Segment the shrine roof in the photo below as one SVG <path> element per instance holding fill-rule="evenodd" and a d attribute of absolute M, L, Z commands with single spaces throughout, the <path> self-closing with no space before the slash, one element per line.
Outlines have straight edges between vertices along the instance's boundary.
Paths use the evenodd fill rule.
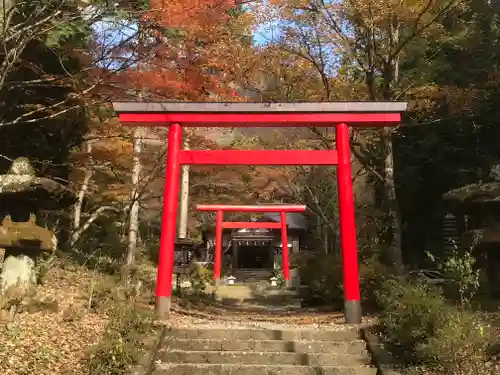
<path fill-rule="evenodd" d="M 307 219 L 306 216 L 300 213 L 292 212 L 288 212 L 290 213 L 286 213 L 286 218 L 288 230 L 289 229 L 306 230 L 308 227 Z M 264 213 L 264 220 L 272 221 L 276 222 L 280 222 L 280 213 Z"/>

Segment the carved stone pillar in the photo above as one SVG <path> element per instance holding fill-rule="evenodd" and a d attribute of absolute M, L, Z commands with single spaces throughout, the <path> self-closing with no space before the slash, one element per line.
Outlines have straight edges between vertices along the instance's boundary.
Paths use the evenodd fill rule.
<path fill-rule="evenodd" d="M 266 266 L 266 267 L 270 269 L 274 269 L 275 256 L 274 243 L 272 242 L 270 242 L 268 246 L 268 255 L 269 253 L 268 260 Z"/>
<path fill-rule="evenodd" d="M 291 252 L 295 254 L 299 253 L 299 246 L 300 246 L 299 242 L 299 238 L 297 236 L 293 236 L 291 241 L 292 245 L 292 247 Z"/>
<path fill-rule="evenodd" d="M 231 244 L 232 250 L 232 267 L 234 270 L 238 268 L 238 257 L 239 245 L 237 241 L 232 241 L 232 246 Z"/>

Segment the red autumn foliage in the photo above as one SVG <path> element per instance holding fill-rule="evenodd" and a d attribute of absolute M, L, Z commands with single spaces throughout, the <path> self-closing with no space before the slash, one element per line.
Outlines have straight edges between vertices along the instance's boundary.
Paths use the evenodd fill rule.
<path fill-rule="evenodd" d="M 206 101 L 216 96 L 218 100 L 231 96 L 231 91 L 223 81 L 231 76 L 230 57 L 227 53 L 231 48 L 232 37 L 226 26 L 231 19 L 229 12 L 235 5 L 233 0 L 151 0 L 150 9 L 143 17 L 144 27 L 148 34 L 142 50 L 144 57 L 141 63 L 134 69 L 129 69 L 123 77 L 137 90 L 141 90 L 149 99 L 168 100 Z"/>

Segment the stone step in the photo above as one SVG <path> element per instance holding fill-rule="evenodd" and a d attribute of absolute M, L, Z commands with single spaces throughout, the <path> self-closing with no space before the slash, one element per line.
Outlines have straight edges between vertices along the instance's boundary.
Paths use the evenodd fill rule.
<path fill-rule="evenodd" d="M 243 282 L 244 283 L 248 283 L 255 282 L 264 281 L 268 282 L 272 274 L 272 270 L 266 269 L 237 269 L 232 272 L 232 275 L 236 278 L 236 282 L 239 283 Z"/>
<path fill-rule="evenodd" d="M 274 271 L 270 268 L 236 268 L 238 269 L 233 269 L 233 271 L 231 272 L 238 273 L 253 273 L 262 274 L 267 273 L 271 273 Z"/>
<path fill-rule="evenodd" d="M 366 344 L 363 340 L 344 341 L 293 341 L 271 340 L 234 340 L 230 341 L 221 339 L 167 339 L 165 342 L 165 347 L 171 350 L 198 351 L 241 351 L 272 352 L 320 353 L 345 354 L 361 354 L 366 352 Z"/>
<path fill-rule="evenodd" d="M 208 375 L 319 375 L 376 375 L 378 369 L 371 367 L 367 367 L 319 366 L 275 365 L 262 365 L 220 364 L 180 364 L 162 363 L 156 365 L 154 375 L 195 375 L 199 374 Z"/>
<path fill-rule="evenodd" d="M 258 365 L 291 365 L 314 366 L 350 366 L 355 367 L 369 365 L 369 360 L 367 356 L 361 355 L 341 355 L 322 353 L 297 353 L 275 352 L 251 352 L 229 351 L 177 351 L 161 350 L 157 358 L 163 362 L 174 363 L 178 363 L 225 364 Z"/>
<path fill-rule="evenodd" d="M 167 334 L 167 338 L 190 339 L 209 339 L 218 340 L 222 339 L 229 340 L 273 340 L 296 341 L 352 341 L 360 338 L 359 333 L 356 329 L 352 329 L 337 331 L 325 329 L 317 330 L 304 330 L 300 329 L 284 330 L 256 329 L 215 329 L 203 328 L 199 329 L 181 328 L 173 328 Z"/>

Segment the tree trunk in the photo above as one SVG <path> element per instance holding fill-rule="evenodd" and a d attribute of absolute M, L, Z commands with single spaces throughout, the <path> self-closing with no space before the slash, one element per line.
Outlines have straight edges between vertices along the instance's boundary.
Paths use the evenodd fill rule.
<path fill-rule="evenodd" d="M 85 176 L 77 196 L 77 200 L 73 207 L 73 226 L 70 241 L 70 246 L 71 248 L 75 247 L 78 242 L 85 231 L 89 229 L 93 222 L 99 218 L 104 212 L 109 211 L 117 212 L 116 208 L 109 206 L 103 206 L 94 211 L 82 225 L 83 204 L 86 194 L 89 188 L 91 179 L 93 175 L 92 166 L 88 165 L 85 169 Z M 89 154 L 89 163 L 91 163 L 90 155 L 92 151 L 92 143 L 89 141 L 85 143 L 85 152 Z"/>
<path fill-rule="evenodd" d="M 0 30 L 3 35 L 4 31 L 9 28 L 10 24 L 11 17 L 9 17 L 9 12 L 16 4 L 17 0 L 4 0 L 0 1 Z"/>
<path fill-rule="evenodd" d="M 109 211 L 118 212 L 118 210 L 111 206 L 102 206 L 92 213 L 85 223 L 73 231 L 72 235 L 71 246 L 75 246 L 80 239 L 84 232 L 89 229 L 93 222 L 99 218 L 104 212 Z"/>
<path fill-rule="evenodd" d="M 90 181 L 92 177 L 93 172 L 90 166 L 86 166 L 84 174 L 85 173 L 83 182 L 81 187 L 78 193 L 77 200 L 74 205 L 73 218 L 73 229 L 71 241 L 72 246 L 80 239 L 76 237 L 81 224 L 81 218 L 83 205 L 85 196 L 89 187 Z M 85 143 L 85 152 L 90 156 L 92 149 L 92 145 L 90 141 Z"/>
<path fill-rule="evenodd" d="M 326 256 L 329 252 L 329 233 L 327 225 L 323 226 L 323 232 L 324 244 L 324 252 Z"/>
<path fill-rule="evenodd" d="M 179 238 L 186 238 L 187 236 L 188 213 L 189 203 L 189 171 L 190 173 L 189 165 L 182 165 L 181 176 L 180 199 L 179 234 Z M 186 136 L 184 143 L 184 149 L 189 150 L 189 140 Z"/>
<path fill-rule="evenodd" d="M 397 200 L 395 187 L 394 172 L 393 146 L 392 141 L 392 128 L 382 128 L 381 133 L 382 139 L 381 139 L 384 152 L 384 182 L 383 180 L 385 202 L 384 203 L 384 211 L 387 216 L 387 235 L 388 255 L 389 261 L 396 271 L 400 271 L 403 267 L 402 246 L 402 227 L 400 218 L 399 207 Z"/>
<path fill-rule="evenodd" d="M 393 132 L 393 128 L 387 127 L 381 128 L 381 141 L 384 158 L 383 163 L 384 172 L 383 174 L 384 202 L 383 206 L 386 214 L 387 236 L 386 240 L 388 260 L 394 268 L 397 273 L 401 272 L 403 267 L 402 244 L 402 227 L 400 214 L 396 194 L 394 171 L 394 158 L 392 136 Z M 389 55 L 384 66 L 383 98 L 387 101 L 393 100 L 394 86 L 398 83 L 399 77 L 399 55 L 392 58 Z M 399 25 L 391 25 L 392 40 L 395 46 L 399 46 Z"/>
<path fill-rule="evenodd" d="M 129 217 L 128 248 L 125 262 L 125 266 L 128 268 L 132 267 L 135 263 L 139 228 L 139 213 L 140 209 L 139 192 L 139 188 L 140 176 L 142 167 L 140 158 L 142 149 L 142 129 L 138 127 L 134 130 L 132 172 L 132 186 L 133 188 L 131 196 L 131 203 Z"/>

